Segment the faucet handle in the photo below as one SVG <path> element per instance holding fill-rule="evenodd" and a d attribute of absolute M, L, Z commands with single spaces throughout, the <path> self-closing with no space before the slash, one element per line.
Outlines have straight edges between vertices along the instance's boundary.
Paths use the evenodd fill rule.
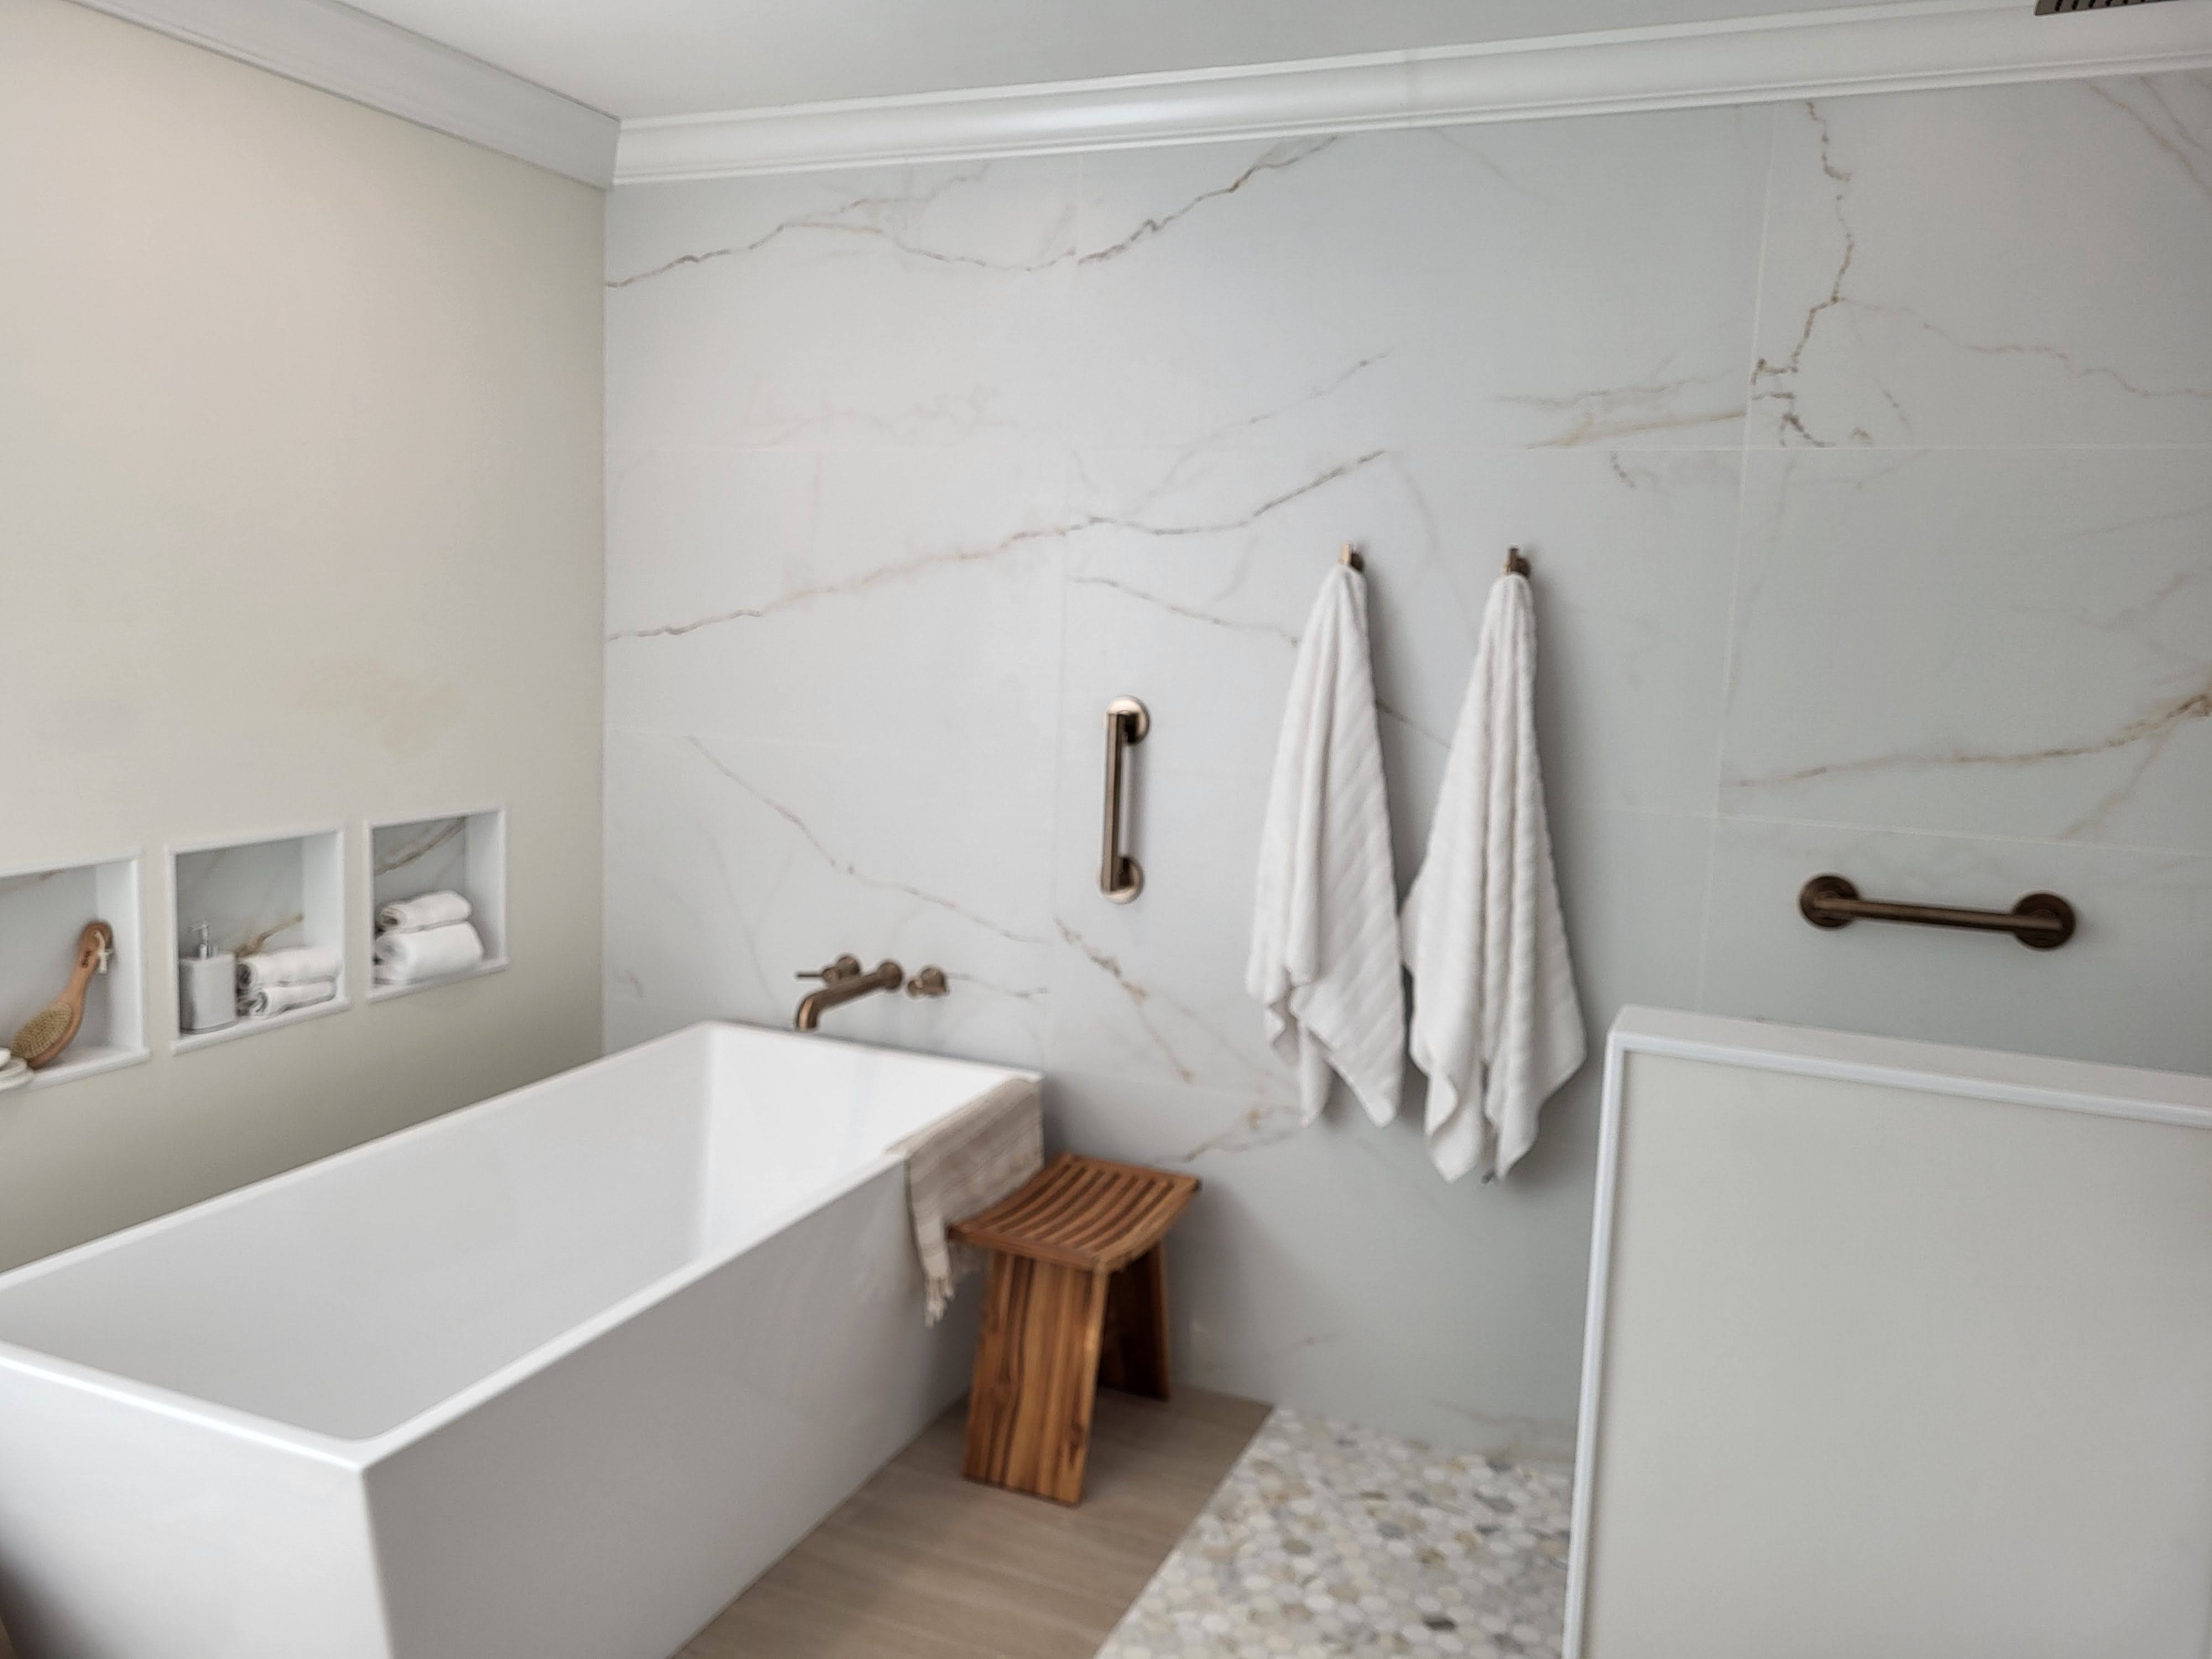
<path fill-rule="evenodd" d="M 803 980 L 819 980 L 827 984 L 835 984 L 857 976 L 864 971 L 857 958 L 848 953 L 840 956 L 830 964 L 818 970 L 798 972 L 794 977 Z"/>
<path fill-rule="evenodd" d="M 907 994 L 911 998 L 933 998 L 945 996 L 949 991 L 948 977 L 941 968 L 932 965 L 922 968 L 905 987 Z"/>

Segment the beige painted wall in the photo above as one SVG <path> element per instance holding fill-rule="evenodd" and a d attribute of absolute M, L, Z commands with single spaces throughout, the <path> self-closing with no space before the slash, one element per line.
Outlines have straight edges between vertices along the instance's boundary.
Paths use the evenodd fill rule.
<path fill-rule="evenodd" d="M 152 1059 L 143 1066 L 0 1099 L 0 1265 L 15 1264 L 592 1058 L 599 1049 L 602 197 L 591 188 L 58 0 L 0 0 L 0 870 L 142 848 Z M 365 903 L 364 823 L 495 803 L 509 807 L 511 969 L 434 993 L 366 1006 L 367 940 L 357 923 L 349 948 L 356 1006 L 342 1014 L 175 1056 L 165 846 L 346 823 L 351 911 Z"/>

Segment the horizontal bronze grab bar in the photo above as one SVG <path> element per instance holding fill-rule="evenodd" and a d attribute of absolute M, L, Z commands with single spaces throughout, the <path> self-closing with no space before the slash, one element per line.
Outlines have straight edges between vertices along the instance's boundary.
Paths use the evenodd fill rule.
<path fill-rule="evenodd" d="M 1799 908 L 1805 920 L 1815 927 L 1835 930 L 1863 919 L 2011 933 L 2021 945 L 2038 950 L 2057 949 L 2071 939 L 2076 928 L 2076 914 L 2066 900 L 2054 894 L 2038 892 L 2023 896 L 2009 913 L 1862 898 L 1853 883 L 1840 875 L 1830 873 L 1813 877 L 1800 890 Z"/>

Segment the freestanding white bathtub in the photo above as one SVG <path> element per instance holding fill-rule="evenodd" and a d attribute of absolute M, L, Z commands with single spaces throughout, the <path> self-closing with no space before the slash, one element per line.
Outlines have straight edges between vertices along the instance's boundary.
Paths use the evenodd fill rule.
<path fill-rule="evenodd" d="M 978 1297 L 928 1330 L 899 1158 L 884 1149 L 1018 1073 L 786 1034 L 708 1024 L 0 1276 L 0 1610 L 27 1659 L 665 1659 L 963 1389 Z"/>

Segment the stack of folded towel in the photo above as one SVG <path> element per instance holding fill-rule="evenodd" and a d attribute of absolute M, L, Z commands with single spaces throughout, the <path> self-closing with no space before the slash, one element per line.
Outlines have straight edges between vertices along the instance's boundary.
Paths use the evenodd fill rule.
<path fill-rule="evenodd" d="M 307 945 L 240 957 L 236 963 L 238 1010 L 241 1018 L 265 1018 L 332 1000 L 343 962 L 340 951 L 330 946 Z"/>
<path fill-rule="evenodd" d="M 482 939 L 469 919 L 473 909 L 466 897 L 453 891 L 439 891 L 382 906 L 378 912 L 378 931 L 374 947 L 375 981 L 380 985 L 411 984 L 465 972 L 482 963 L 485 953 Z"/>

